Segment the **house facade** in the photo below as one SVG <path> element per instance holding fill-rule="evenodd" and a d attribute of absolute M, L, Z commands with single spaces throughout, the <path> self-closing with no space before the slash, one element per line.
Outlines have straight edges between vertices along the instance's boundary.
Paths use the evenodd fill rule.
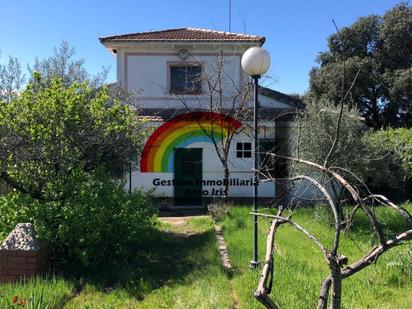
<path fill-rule="evenodd" d="M 164 204 L 169 207 L 189 207 L 205 205 L 209 200 L 227 195 L 232 199 L 244 201 L 252 197 L 253 183 L 253 143 L 251 125 L 252 98 L 249 93 L 250 82 L 241 69 L 241 57 L 249 47 L 264 45 L 265 37 L 202 29 L 183 28 L 167 30 L 117 35 L 100 38 L 100 42 L 116 57 L 117 82 L 127 90 L 136 93 L 134 102 L 151 133 L 146 141 L 136 169 L 132 170 L 129 187 L 152 191 L 157 197 L 164 197 Z M 293 111 L 301 107 L 301 103 L 287 95 L 262 87 L 259 96 L 260 115 L 259 140 L 262 151 L 269 150 L 286 151 Z M 259 186 L 259 197 L 272 200 L 279 193 L 274 182 L 261 182 Z M 262 156 L 261 161 L 269 173 L 282 174 L 285 168 L 282 164 L 275 164 L 269 168 Z"/>

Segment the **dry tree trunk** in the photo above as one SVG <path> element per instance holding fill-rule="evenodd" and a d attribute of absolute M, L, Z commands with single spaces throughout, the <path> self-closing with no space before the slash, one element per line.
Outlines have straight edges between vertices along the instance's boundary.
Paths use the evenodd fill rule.
<path fill-rule="evenodd" d="M 270 293 L 271 287 L 269 289 L 267 286 L 267 282 L 269 278 L 270 272 L 272 277 L 271 280 L 273 280 L 274 272 L 274 260 L 273 256 L 274 252 L 274 244 L 275 234 L 278 228 L 283 222 L 278 219 L 274 219 L 269 230 L 267 241 L 265 261 L 263 266 L 261 278 L 259 282 L 258 286 L 254 294 L 255 298 L 260 302 L 267 308 L 274 309 L 278 309 L 277 305 L 272 301 L 268 295 Z M 283 207 L 280 207 L 277 213 L 277 216 L 281 216 L 283 211 Z"/>

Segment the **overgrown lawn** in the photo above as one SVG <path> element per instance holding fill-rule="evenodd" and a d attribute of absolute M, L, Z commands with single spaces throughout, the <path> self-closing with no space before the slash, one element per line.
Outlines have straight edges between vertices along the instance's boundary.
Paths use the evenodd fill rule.
<path fill-rule="evenodd" d="M 74 308 L 79 309 L 108 308 L 232 308 L 235 302 L 238 308 L 263 308 L 253 297 L 260 275 L 260 270 L 250 270 L 249 265 L 252 255 L 252 226 L 251 207 L 232 207 L 227 217 L 221 222 L 230 257 L 236 269 L 231 277 L 223 270 L 218 254 L 212 219 L 208 217 L 195 217 L 177 226 L 164 223 L 159 223 L 144 248 L 136 252 L 134 260 L 112 269 L 104 268 L 99 272 L 80 279 L 64 279 L 60 277 L 45 279 L 33 279 L 24 283 L 6 284 L 0 285 L 0 305 L 8 304 L 15 295 L 28 300 L 33 295 L 43 295 L 44 303 L 49 303 L 52 308 Z M 327 274 L 326 264 L 318 248 L 302 234 L 285 225 L 279 229 L 276 239 L 275 277 L 272 295 L 281 308 L 315 308 L 321 282 Z M 395 248 L 384 254 L 377 263 L 345 280 L 343 286 L 343 308 L 412 308 L 412 244 L 407 244 Z M 362 256 L 377 241 L 365 218 L 359 211 L 351 233 L 343 235 L 340 253 L 349 257 L 349 264 Z M 330 213 L 325 207 L 298 209 L 292 217 L 327 244 L 332 242 L 333 235 Z M 393 235 L 409 227 L 401 218 L 390 210 L 379 208 L 375 210 L 384 225 L 385 234 Z M 265 254 L 267 231 L 270 221 L 266 219 L 259 219 L 259 256 L 262 261 Z M 406 207 L 412 212 L 412 203 Z M 271 214 L 275 210 L 266 210 Z"/>
<path fill-rule="evenodd" d="M 317 247 L 301 233 L 288 226 L 284 225 L 278 230 L 276 238 L 275 275 L 272 295 L 281 308 L 316 308 L 320 286 L 328 271 L 324 258 Z M 393 249 L 383 255 L 377 263 L 345 280 L 343 286 L 343 308 L 412 308 L 412 244 L 407 244 Z M 260 271 L 250 271 L 247 267 L 252 257 L 252 218 L 249 214 L 251 207 L 234 207 L 227 218 L 223 222 L 223 228 L 231 259 L 237 269 L 232 281 L 239 299 L 240 308 L 262 308 L 253 297 L 253 292 L 256 288 L 260 275 Z M 376 239 L 364 216 L 359 211 L 352 232 L 343 236 L 340 253 L 346 255 L 351 263 L 366 253 L 372 244 L 376 244 Z M 295 212 L 293 219 L 305 227 L 319 238 L 326 243 L 331 243 L 333 239 L 333 232 L 331 223 L 331 216 L 326 208 L 322 207 L 302 209 Z M 389 209 L 377 208 L 377 215 L 384 224 L 384 230 L 389 235 L 405 230 L 407 225 L 402 218 Z M 265 253 L 267 232 L 270 221 L 266 219 L 259 219 L 259 257 L 263 260 Z M 408 210 L 412 211 L 412 205 L 407 205 Z"/>

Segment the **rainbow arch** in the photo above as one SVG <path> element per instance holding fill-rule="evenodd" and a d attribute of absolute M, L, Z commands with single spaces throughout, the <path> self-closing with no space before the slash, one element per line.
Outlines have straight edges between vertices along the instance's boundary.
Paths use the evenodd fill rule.
<path fill-rule="evenodd" d="M 209 112 L 192 112 L 186 114 L 180 115 L 165 123 L 155 130 L 146 143 L 143 149 L 140 162 L 140 172 L 144 173 L 151 172 L 163 172 L 161 173 L 173 172 L 174 156 L 174 148 L 184 148 L 194 143 L 201 142 L 206 142 L 213 143 L 211 136 L 213 136 L 215 141 L 219 141 L 238 130 L 243 125 L 238 121 L 228 116 L 217 113 Z"/>

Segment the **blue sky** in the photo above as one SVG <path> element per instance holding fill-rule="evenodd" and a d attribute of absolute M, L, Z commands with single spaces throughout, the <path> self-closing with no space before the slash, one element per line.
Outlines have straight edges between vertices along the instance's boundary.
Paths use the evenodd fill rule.
<path fill-rule="evenodd" d="M 85 59 L 88 72 L 95 73 L 101 70 L 102 65 L 111 66 L 108 82 L 115 80 L 115 60 L 98 41 L 98 37 L 116 34 L 183 27 L 205 28 L 228 31 L 228 0 L 210 0 L 206 1 L 190 0 L 179 0 L 169 1 L 163 0 L 75 1 L 17 0 L 11 1 L 2 0 L 0 4 L 1 11 L 0 26 L 0 37 L 1 63 L 5 62 L 10 54 L 19 58 L 24 65 L 33 63 L 36 56 L 40 58 L 47 57 L 53 53 L 53 48 L 63 40 L 69 41 L 76 49 L 77 56 Z M 335 31 L 331 19 L 335 19 L 339 27 L 352 24 L 359 16 L 374 14 L 382 14 L 400 1 L 388 0 L 350 0 L 340 1 L 320 0 L 270 1 L 256 0 L 252 1 L 232 0 L 232 32 L 237 32 L 262 35 L 266 37 L 265 47 L 271 55 L 272 61 L 270 75 L 277 79 L 269 87 L 285 93 L 302 93 L 308 88 L 308 73 L 313 65 L 318 52 L 326 49 L 326 37 Z"/>

